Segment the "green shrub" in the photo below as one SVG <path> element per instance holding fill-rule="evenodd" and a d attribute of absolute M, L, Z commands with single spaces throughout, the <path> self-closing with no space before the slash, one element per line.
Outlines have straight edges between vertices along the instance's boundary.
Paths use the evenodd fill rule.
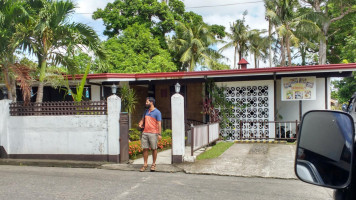
<path fill-rule="evenodd" d="M 172 137 L 172 130 L 171 129 L 167 129 L 163 131 L 162 132 L 162 137 Z"/>
<path fill-rule="evenodd" d="M 140 140 L 140 138 L 141 132 L 139 130 L 135 129 L 129 129 L 129 137 L 130 141 L 136 141 Z"/>

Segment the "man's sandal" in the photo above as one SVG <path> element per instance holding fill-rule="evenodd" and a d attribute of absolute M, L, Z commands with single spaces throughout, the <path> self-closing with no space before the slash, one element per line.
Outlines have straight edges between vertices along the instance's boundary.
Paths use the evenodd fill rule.
<path fill-rule="evenodd" d="M 150 170 L 151 172 L 155 172 L 156 170 L 156 164 L 152 164 Z"/>
<path fill-rule="evenodd" d="M 144 166 L 146 165 L 143 165 L 140 170 L 140 172 L 144 172 L 148 167 L 148 165 Z"/>

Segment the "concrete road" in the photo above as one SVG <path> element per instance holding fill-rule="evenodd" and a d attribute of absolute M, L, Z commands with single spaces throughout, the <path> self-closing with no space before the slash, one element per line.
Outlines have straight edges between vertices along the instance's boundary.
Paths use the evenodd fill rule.
<path fill-rule="evenodd" d="M 207 175 L 198 175 L 179 173 L 138 172 L 96 169 L 65 168 L 29 167 L 23 166 L 0 166 L 0 199 L 112 199 L 217 199 L 241 199 L 245 200 L 256 199 L 272 200 L 284 199 L 288 200 L 303 199 L 321 199 L 319 200 L 331 199 L 332 191 L 328 189 L 307 184 L 297 180 L 267 179 L 269 178 L 250 178 Z"/>

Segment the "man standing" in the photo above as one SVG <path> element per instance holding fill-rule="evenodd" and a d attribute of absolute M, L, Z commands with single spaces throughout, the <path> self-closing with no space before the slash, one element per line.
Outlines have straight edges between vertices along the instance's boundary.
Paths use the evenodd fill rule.
<path fill-rule="evenodd" d="M 152 151 L 153 161 L 150 170 L 155 172 L 156 168 L 157 150 L 157 146 L 158 140 L 161 140 L 161 119 L 162 121 L 161 112 L 156 108 L 155 107 L 155 99 L 152 97 L 147 97 L 146 100 L 146 110 L 141 121 L 139 123 L 139 127 L 144 129 L 142 134 L 141 143 L 143 150 L 144 164 L 140 170 L 142 172 L 146 170 L 148 166 L 147 164 L 148 158 L 148 151 L 150 147 Z"/>

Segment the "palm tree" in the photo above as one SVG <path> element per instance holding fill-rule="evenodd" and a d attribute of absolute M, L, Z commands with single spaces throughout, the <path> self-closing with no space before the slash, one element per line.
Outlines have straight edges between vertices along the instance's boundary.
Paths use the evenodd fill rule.
<path fill-rule="evenodd" d="M 17 24 L 22 23 L 29 17 L 24 7 L 25 3 L 24 1 L 14 0 L 13 1 L 7 0 L 1 0 L 0 3 L 0 67 L 4 77 L 5 84 L 9 92 L 9 99 L 16 101 L 17 98 L 16 93 L 16 79 L 21 79 L 20 85 L 23 93 L 24 101 L 28 103 L 30 96 L 30 90 L 28 81 L 31 79 L 29 75 L 29 68 L 25 66 L 15 62 L 15 50 L 19 47 L 20 39 L 15 36 L 20 30 L 17 29 Z"/>
<path fill-rule="evenodd" d="M 265 61 L 266 60 L 268 55 L 269 39 L 268 37 L 264 37 L 260 35 L 266 33 L 266 30 L 262 30 L 254 29 L 250 31 L 249 32 L 249 50 L 254 56 L 255 68 L 258 68 L 259 64 L 259 60 L 261 59 Z"/>
<path fill-rule="evenodd" d="M 36 102 L 42 102 L 43 94 L 44 80 L 46 75 L 47 63 L 52 62 L 55 64 L 59 64 L 63 62 L 66 55 L 61 52 L 71 53 L 78 49 L 87 48 L 94 51 L 98 56 L 105 56 L 101 50 L 98 37 L 94 30 L 85 24 L 77 23 L 68 23 L 70 14 L 74 12 L 75 6 L 71 1 L 37 0 L 30 0 L 28 3 L 30 7 L 30 11 L 33 15 L 33 19 L 24 28 L 23 26 L 25 40 L 22 46 L 24 50 L 28 50 L 37 56 L 40 71 L 39 78 L 39 84 L 37 93 Z"/>
<path fill-rule="evenodd" d="M 248 32 L 249 26 L 244 24 L 245 22 L 245 17 L 247 14 L 246 10 L 243 14 L 243 19 L 241 20 L 236 20 L 230 27 L 230 29 L 232 33 L 227 33 L 227 36 L 230 41 L 219 50 L 223 51 L 232 47 L 234 47 L 234 69 L 236 69 L 236 67 L 237 61 L 241 59 L 245 54 L 247 52 L 248 48 L 247 43 L 248 45 Z M 236 60 L 236 59 L 237 54 L 238 56 L 238 60 Z"/>
<path fill-rule="evenodd" d="M 270 22 L 274 25 L 276 31 L 279 38 L 281 51 L 281 61 L 280 65 L 285 67 L 285 56 L 287 53 L 288 61 L 288 65 L 291 66 L 292 62 L 291 47 L 293 46 L 298 47 L 301 40 L 305 42 L 309 34 L 310 35 L 320 35 L 320 30 L 317 25 L 312 21 L 305 18 L 301 13 L 295 12 L 299 5 L 297 1 L 293 0 L 265 0 L 266 6 L 266 16 Z"/>
<path fill-rule="evenodd" d="M 188 68 L 188 71 L 193 71 L 198 63 L 210 68 L 214 63 L 217 59 L 222 57 L 218 52 L 211 48 L 211 45 L 215 44 L 219 41 L 214 37 L 214 34 L 210 32 L 208 26 L 204 23 L 196 23 L 191 19 L 189 23 L 184 23 L 177 21 L 177 27 L 176 34 L 169 42 L 169 46 L 171 50 L 177 52 L 177 54 L 181 63 Z"/>
<path fill-rule="evenodd" d="M 272 23 L 279 37 L 281 53 L 281 61 L 280 65 L 285 67 L 285 56 L 287 50 L 288 61 L 288 65 L 291 65 L 291 50 L 290 52 L 291 41 L 297 44 L 296 38 L 292 35 L 290 24 L 291 20 L 295 17 L 293 11 L 295 4 L 298 2 L 294 0 L 265 0 L 266 12 L 266 16 L 268 20 Z"/>

